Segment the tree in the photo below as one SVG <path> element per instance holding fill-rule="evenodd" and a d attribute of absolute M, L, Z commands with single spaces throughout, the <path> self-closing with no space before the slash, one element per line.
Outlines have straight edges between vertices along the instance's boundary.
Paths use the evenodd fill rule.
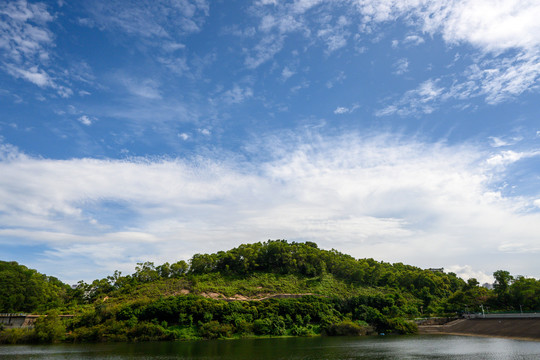
<path fill-rule="evenodd" d="M 154 281 L 159 279 L 160 277 L 159 273 L 156 269 L 153 262 L 145 262 L 143 263 L 138 263 L 135 269 L 136 271 L 133 276 L 140 282 L 143 283 Z"/>
<path fill-rule="evenodd" d="M 507 291 L 509 286 L 513 280 L 513 276 L 507 271 L 502 270 L 498 270 L 493 273 L 493 275 L 495 279 L 494 288 L 497 292 L 502 293 L 506 292 Z"/>
<path fill-rule="evenodd" d="M 467 284 L 466 288 L 469 289 L 474 288 L 480 285 L 477 279 L 475 278 L 471 278 L 467 280 Z"/>
<path fill-rule="evenodd" d="M 165 263 L 156 267 L 156 270 L 161 278 L 169 278 L 171 275 L 171 265 L 167 262 L 165 262 Z"/>
<path fill-rule="evenodd" d="M 64 284 L 59 280 L 53 277 L 45 275 L 21 265 L 16 262 L 10 262 L 0 261 L 0 312 L 28 312 L 43 311 L 54 307 L 61 306 L 66 300 L 67 293 L 70 289 L 68 285 Z"/>
<path fill-rule="evenodd" d="M 50 343 L 58 341 L 63 339 L 66 332 L 66 328 L 63 323 L 61 319 L 57 310 L 52 310 L 48 312 L 46 316 L 43 316 L 36 320 L 34 328 L 34 333 L 36 338 L 39 342 Z"/>
<path fill-rule="evenodd" d="M 183 260 L 177 262 L 172 264 L 170 267 L 170 277 L 177 278 L 182 276 L 187 272 L 188 268 L 188 264 Z"/>
<path fill-rule="evenodd" d="M 495 279 L 494 288 L 495 294 L 496 292 L 498 302 L 502 305 L 509 306 L 509 288 L 513 280 L 513 276 L 507 271 L 502 270 L 498 270 L 493 273 Z"/>
<path fill-rule="evenodd" d="M 521 307 L 521 309 L 531 311 L 540 309 L 540 281 L 533 278 L 526 278 L 522 276 L 517 276 L 511 285 L 509 289 L 509 295 L 511 299 L 511 302 L 514 308 L 517 309 Z"/>

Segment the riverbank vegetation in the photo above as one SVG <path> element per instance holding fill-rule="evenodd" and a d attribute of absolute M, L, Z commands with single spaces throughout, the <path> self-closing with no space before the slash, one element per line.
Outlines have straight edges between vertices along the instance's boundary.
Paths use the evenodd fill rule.
<path fill-rule="evenodd" d="M 503 270 L 495 272 L 495 286 L 493 291 L 481 286 L 475 279 L 463 280 L 452 273 L 423 269 L 399 263 L 391 264 L 368 259 L 357 259 L 334 250 L 321 250 L 313 243 L 289 243 L 283 240 L 245 245 L 212 254 L 196 254 L 190 260 L 155 266 L 152 262 L 139 263 L 134 274 L 124 276 L 119 272 L 89 284 L 82 281 L 72 287 L 13 262 L 0 262 L 0 312 L 21 312 L 49 314 L 38 319 L 33 329 L 5 329 L 0 332 L 0 343 L 72 341 L 126 341 L 207 339 L 264 336 L 361 335 L 383 333 L 409 334 L 417 331 L 413 318 L 432 315 L 454 315 L 463 311 L 479 311 L 483 305 L 492 310 L 536 310 L 540 308 L 540 281 L 512 275 Z M 59 313 L 75 315 L 68 319 L 58 317 Z"/>

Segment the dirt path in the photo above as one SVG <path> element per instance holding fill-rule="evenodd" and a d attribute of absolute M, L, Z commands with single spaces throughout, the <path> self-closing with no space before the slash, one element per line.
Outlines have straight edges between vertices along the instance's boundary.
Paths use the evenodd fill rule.
<path fill-rule="evenodd" d="M 261 301 L 271 299 L 279 299 L 296 298 L 300 298 L 304 296 L 322 296 L 314 293 L 296 294 L 259 294 L 254 297 L 247 297 L 243 295 L 237 294 L 231 297 L 227 297 L 220 293 L 204 292 L 198 295 L 208 298 L 230 301 Z"/>

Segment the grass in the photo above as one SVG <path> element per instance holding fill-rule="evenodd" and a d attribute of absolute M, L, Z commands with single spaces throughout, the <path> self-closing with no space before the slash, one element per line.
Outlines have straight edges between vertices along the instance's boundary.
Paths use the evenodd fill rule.
<path fill-rule="evenodd" d="M 185 277 L 178 279 L 165 279 L 140 285 L 127 289 L 120 289 L 97 301 L 102 301 L 111 307 L 120 304 L 147 303 L 159 298 L 189 293 L 197 295 L 207 295 L 211 293 L 222 295 L 227 298 L 231 298 L 237 295 L 252 299 L 257 299 L 278 294 L 314 294 L 322 296 L 346 298 L 351 296 L 385 294 L 387 290 L 379 288 L 355 286 L 335 278 L 330 274 L 317 277 L 302 277 L 290 274 L 286 275 L 267 273 L 252 274 L 245 277 L 222 275 L 218 273 Z"/>

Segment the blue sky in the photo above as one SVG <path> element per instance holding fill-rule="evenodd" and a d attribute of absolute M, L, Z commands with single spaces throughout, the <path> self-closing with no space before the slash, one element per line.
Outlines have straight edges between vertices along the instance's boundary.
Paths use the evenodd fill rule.
<path fill-rule="evenodd" d="M 99 0 L 87 2 L 49 1 L 9 1 L 0 3 L 0 259 L 14 260 L 71 283 L 105 276 L 117 269 L 130 274 L 139 261 L 170 262 L 190 258 L 194 253 L 222 251 L 243 243 L 282 238 L 292 241 L 315 241 L 323 248 L 334 248 L 354 256 L 427 267 L 440 267 L 485 282 L 498 269 L 540 278 L 540 104 L 540 4 L 533 0 L 391 0 L 129 1 Z"/>

